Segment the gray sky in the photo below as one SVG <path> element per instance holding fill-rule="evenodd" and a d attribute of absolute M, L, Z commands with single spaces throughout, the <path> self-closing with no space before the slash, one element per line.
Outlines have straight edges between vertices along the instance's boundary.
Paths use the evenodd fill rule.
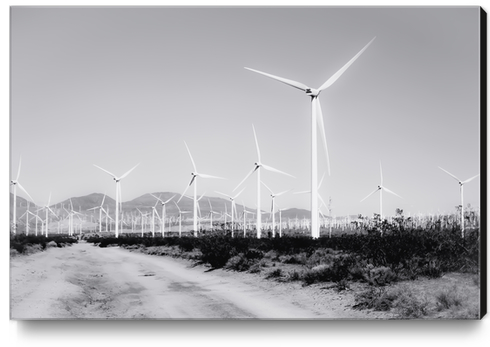
<path fill-rule="evenodd" d="M 383 194 L 383 213 L 392 214 L 397 206 L 410 213 L 452 211 L 459 202 L 459 184 L 436 167 L 440 166 L 464 180 L 480 172 L 479 55 L 479 7 L 437 8 L 46 8 L 12 7 L 11 16 L 11 175 L 15 176 L 22 155 L 21 182 L 38 204 L 44 204 L 52 191 L 51 203 L 99 191 L 115 198 L 115 185 L 109 176 L 92 165 L 96 164 L 118 175 L 141 163 L 122 183 L 123 202 L 156 191 L 182 192 L 189 181 L 192 166 L 183 141 L 187 142 L 199 172 L 229 178 L 225 180 L 200 179 L 197 193 L 218 196 L 215 191 L 230 193 L 252 168 L 257 158 L 251 125 L 255 126 L 264 163 L 294 175 L 296 179 L 264 171 L 261 179 L 274 190 L 310 190 L 310 101 L 303 92 L 244 69 L 245 66 L 301 82 L 316 89 L 376 35 L 376 39 L 336 83 L 322 93 L 319 99 L 322 105 L 331 165 L 331 177 L 327 176 L 319 193 L 326 199 L 331 195 L 334 215 L 378 213 L 379 196 L 358 202 L 377 187 L 381 159 L 385 186 L 404 198 Z M 309 196 L 288 194 L 276 198 L 277 207 L 310 208 Z M 480 206 L 480 177 L 465 186 L 465 205 Z M 256 177 L 249 178 L 242 196 L 246 206 L 254 207 L 256 199 Z M 327 169 L 323 150 L 319 145 L 319 179 Z M 262 208 L 270 206 L 270 198 L 263 188 Z"/>

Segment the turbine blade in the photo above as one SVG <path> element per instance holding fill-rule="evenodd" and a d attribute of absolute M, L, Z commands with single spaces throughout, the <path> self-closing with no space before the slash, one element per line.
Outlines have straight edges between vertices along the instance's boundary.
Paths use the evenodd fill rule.
<path fill-rule="evenodd" d="M 481 174 L 478 174 L 462 182 L 462 184 L 463 184 L 467 183 L 471 181 L 480 175 Z"/>
<path fill-rule="evenodd" d="M 176 195 L 173 195 L 173 196 L 164 202 L 164 204 L 165 204 L 172 200 Z"/>
<path fill-rule="evenodd" d="M 115 175 L 108 171 L 94 164 L 93 165 L 98 168 L 112 176 L 113 178 L 117 178 Z"/>
<path fill-rule="evenodd" d="M 106 195 L 104 193 L 103 199 L 101 203 L 101 207 L 102 206 L 105 200 Z"/>
<path fill-rule="evenodd" d="M 236 199 L 244 190 L 245 188 L 242 189 L 242 190 L 233 197 L 232 198 L 232 199 Z"/>
<path fill-rule="evenodd" d="M 383 183 L 383 176 L 382 171 L 381 160 L 380 163 L 380 172 L 381 182 L 380 184 L 382 187 Z"/>
<path fill-rule="evenodd" d="M 317 115 L 316 113 L 318 127 L 320 130 L 321 139 L 324 146 L 327 162 L 327 166 L 329 175 L 330 177 L 330 166 L 328 150 L 326 137 L 322 111 L 320 103 L 318 98 L 314 98 L 314 102 L 316 102 L 317 110 Z"/>
<path fill-rule="evenodd" d="M 177 203 L 180 202 L 180 201 L 185 194 L 188 189 L 192 183 L 192 182 L 194 178 L 194 175 L 193 178 L 189 184 L 190 185 L 187 185 L 184 191 L 181 195 L 182 196 L 178 199 Z"/>
<path fill-rule="evenodd" d="M 206 192 L 205 192 L 196 200 L 199 201 L 205 196 Z"/>
<path fill-rule="evenodd" d="M 359 202 L 361 202 L 365 200 L 372 195 L 377 192 L 380 188 L 378 188 L 375 190 L 363 199 Z"/>
<path fill-rule="evenodd" d="M 21 159 L 20 157 L 18 171 L 16 179 L 16 181 L 18 181 L 20 176 L 21 164 Z"/>
<path fill-rule="evenodd" d="M 303 191 L 295 192 L 292 194 L 302 194 L 311 193 L 311 190 L 307 190 L 309 191 Z"/>
<path fill-rule="evenodd" d="M 328 208 L 325 202 L 321 196 L 322 195 L 318 194 L 318 197 L 321 202 L 325 208 Z M 322 206 L 318 207 L 321 208 L 321 207 Z"/>
<path fill-rule="evenodd" d="M 322 177 L 317 187 L 318 191 L 319 190 L 323 182 L 325 176 L 325 172 L 322 176 Z"/>
<path fill-rule="evenodd" d="M 374 37 L 368 44 L 347 63 L 339 70 L 326 81 L 319 89 L 320 91 L 324 90 L 333 84 L 350 66 L 367 48 L 374 40 L 377 37 Z"/>
<path fill-rule="evenodd" d="M 260 164 L 261 158 L 260 151 L 257 138 L 255 129 L 253 124 L 252 124 L 254 136 L 256 146 L 258 157 L 258 161 Z"/>
<path fill-rule="evenodd" d="M 17 181 L 17 184 L 22 191 L 30 198 L 33 203 L 34 201 L 33 199 L 26 190 L 20 183 L 20 182 Z"/>
<path fill-rule="evenodd" d="M 160 198 L 151 193 L 150 194 L 151 196 L 155 198 L 159 201 L 162 201 Z"/>
<path fill-rule="evenodd" d="M 290 189 L 279 193 L 274 196 L 277 196 L 275 197 L 280 196 L 292 190 Z"/>
<path fill-rule="evenodd" d="M 270 171 L 279 173 L 289 176 L 293 178 L 295 178 L 295 177 L 289 174 L 279 170 L 266 165 L 262 164 L 262 167 L 267 170 Z"/>
<path fill-rule="evenodd" d="M 261 182 L 267 189 L 267 191 L 268 189 L 270 193 L 273 194 L 274 194 L 270 188 L 263 182 Z"/>
<path fill-rule="evenodd" d="M 232 197 L 229 195 L 218 191 L 214 191 L 217 193 L 225 196 L 231 199 Z"/>
<path fill-rule="evenodd" d="M 128 171 L 122 175 L 119 179 L 123 179 L 125 177 L 137 167 L 140 163 L 139 163 L 136 165 Z"/>
<path fill-rule="evenodd" d="M 250 177 L 253 173 L 254 172 L 260 167 L 256 165 L 252 171 L 251 170 L 247 176 L 232 190 L 234 191 Z"/>
<path fill-rule="evenodd" d="M 190 151 L 185 141 L 184 142 L 186 147 L 192 163 L 194 171 L 197 172 L 197 169 L 195 163 L 193 159 Z"/>
<path fill-rule="evenodd" d="M 57 218 L 60 219 L 58 217 L 49 206 L 47 207 L 50 212 Z"/>
<path fill-rule="evenodd" d="M 390 190 L 384 187 L 382 187 L 383 190 L 394 195 L 403 199 L 402 197 Z"/>
<path fill-rule="evenodd" d="M 461 181 L 455 176 L 444 169 L 440 167 L 439 167 L 441 170 L 445 172 L 449 175 L 455 179 L 459 182 Z"/>
<path fill-rule="evenodd" d="M 200 174 L 199 172 L 199 177 L 206 178 L 222 179 L 226 179 L 221 177 L 215 176 L 214 176 L 206 174 Z"/>
<path fill-rule="evenodd" d="M 181 211 L 178 205 L 175 201 L 173 201 L 174 203 L 177 207 L 179 211 L 180 214 L 181 212 Z M 180 202 L 180 199 L 179 200 Z"/>
<path fill-rule="evenodd" d="M 299 82 L 292 80 L 280 77 L 263 72 L 249 68 L 245 67 L 245 69 L 258 73 L 263 75 L 281 82 L 298 89 L 305 91 L 309 88 L 307 86 Z"/>

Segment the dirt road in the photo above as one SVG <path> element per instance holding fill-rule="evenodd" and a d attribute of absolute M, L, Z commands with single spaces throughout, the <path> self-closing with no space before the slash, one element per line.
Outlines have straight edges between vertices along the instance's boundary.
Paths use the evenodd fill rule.
<path fill-rule="evenodd" d="M 69 247 L 54 248 L 32 255 L 11 258 L 10 274 L 11 318 L 16 319 L 306 319 L 344 319 L 377 318 L 348 308 L 353 299 L 346 295 L 342 296 L 312 288 L 302 288 L 293 284 L 280 284 L 247 274 L 240 274 L 218 270 L 210 272 L 203 266 L 193 267 L 190 262 L 164 257 L 147 255 L 118 248 L 101 248 L 82 242 Z"/>

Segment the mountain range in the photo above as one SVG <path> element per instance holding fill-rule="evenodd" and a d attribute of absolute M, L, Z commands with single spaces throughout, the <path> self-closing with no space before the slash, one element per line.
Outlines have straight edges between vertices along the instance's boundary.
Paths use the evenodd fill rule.
<path fill-rule="evenodd" d="M 56 213 L 63 211 L 63 208 L 69 210 L 72 204 L 74 210 L 81 213 L 87 214 L 93 212 L 88 210 L 94 207 L 100 206 L 104 198 L 104 209 L 108 210 L 110 215 L 114 215 L 116 201 L 110 197 L 100 193 L 93 193 L 88 195 L 77 197 L 73 197 L 49 206 Z M 125 214 L 130 213 L 139 214 L 138 209 L 144 213 L 152 211 L 154 205 L 160 215 L 162 211 L 162 206 L 160 202 L 149 193 L 148 193 L 129 201 L 122 202 L 122 210 Z M 231 201 L 226 198 L 204 196 L 199 202 L 200 209 L 202 217 L 210 214 L 211 206 L 213 211 L 220 213 L 228 212 L 230 215 L 231 205 Z M 156 192 L 152 195 L 159 197 L 163 202 L 171 198 L 173 199 L 166 204 L 166 215 L 176 215 L 179 213 L 175 202 L 180 198 L 180 194 L 169 192 Z M 287 218 L 310 219 L 310 210 L 291 208 L 281 211 L 281 217 L 287 219 Z M 183 196 L 178 204 L 181 211 L 193 211 L 193 201 L 192 197 Z M 20 218 L 25 212 L 27 208 L 27 200 L 17 195 L 17 218 Z M 242 215 L 244 209 L 243 205 L 236 203 L 236 209 L 238 216 Z M 29 202 L 29 210 L 34 212 L 42 207 Z M 10 192 L 10 213 L 11 219 L 13 214 L 13 194 Z M 257 209 L 245 206 L 246 210 L 255 214 Z M 262 210 L 264 219 L 268 217 L 269 211 Z M 276 212 L 276 218 L 279 218 L 279 212 Z M 40 216 L 44 215 L 40 212 Z"/>

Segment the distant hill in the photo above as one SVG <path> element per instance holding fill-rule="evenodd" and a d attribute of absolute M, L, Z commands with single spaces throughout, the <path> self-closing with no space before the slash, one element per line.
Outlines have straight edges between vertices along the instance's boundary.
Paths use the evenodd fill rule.
<path fill-rule="evenodd" d="M 104 194 L 100 193 L 93 193 L 88 195 L 70 198 L 50 206 L 53 211 L 62 218 L 67 216 L 62 207 L 70 209 L 70 199 L 74 210 L 83 214 L 89 214 L 88 210 L 94 207 L 99 206 L 104 198 Z M 128 201 L 124 201 L 122 205 L 122 209 L 125 214 L 130 213 L 139 214 L 138 209 L 144 212 L 152 212 L 152 206 L 156 206 L 158 213 L 161 214 L 162 206 L 159 201 L 149 193 Z M 220 213 L 224 213 L 226 208 L 226 212 L 230 215 L 231 205 L 231 201 L 225 197 L 212 197 L 204 196 L 199 202 L 200 212 L 203 217 L 208 216 L 211 210 Z M 175 203 L 182 195 L 170 192 L 154 192 L 153 195 L 165 201 L 173 197 L 173 199 L 166 204 L 166 211 L 167 215 L 178 215 L 178 209 Z M 281 211 L 282 219 L 301 219 L 310 217 L 310 211 L 302 209 L 293 208 Z M 178 203 L 179 208 L 183 211 L 193 211 L 193 198 L 183 196 Z M 104 202 L 104 208 L 109 210 L 110 215 L 114 217 L 115 209 L 115 200 L 106 195 Z M 27 202 L 24 198 L 17 196 L 17 216 L 20 217 L 26 210 Z M 243 205 L 237 203 L 235 208 L 240 219 L 244 209 Z M 12 219 L 13 195 L 11 192 L 10 214 Z M 257 208 L 245 206 L 247 210 L 255 214 Z M 264 221 L 270 216 L 264 209 L 262 218 Z M 30 210 L 34 211 L 40 207 L 30 203 Z M 276 218 L 279 219 L 279 212 L 276 212 Z"/>
<path fill-rule="evenodd" d="M 84 212 L 93 207 L 100 206 L 104 198 L 104 194 L 98 193 L 94 193 L 85 196 L 77 197 L 73 197 L 51 206 L 57 209 L 63 206 L 69 210 L 70 208 L 70 199 L 74 210 L 78 212 Z M 109 206 L 110 211 L 115 209 L 115 200 L 105 195 L 104 206 Z"/>

